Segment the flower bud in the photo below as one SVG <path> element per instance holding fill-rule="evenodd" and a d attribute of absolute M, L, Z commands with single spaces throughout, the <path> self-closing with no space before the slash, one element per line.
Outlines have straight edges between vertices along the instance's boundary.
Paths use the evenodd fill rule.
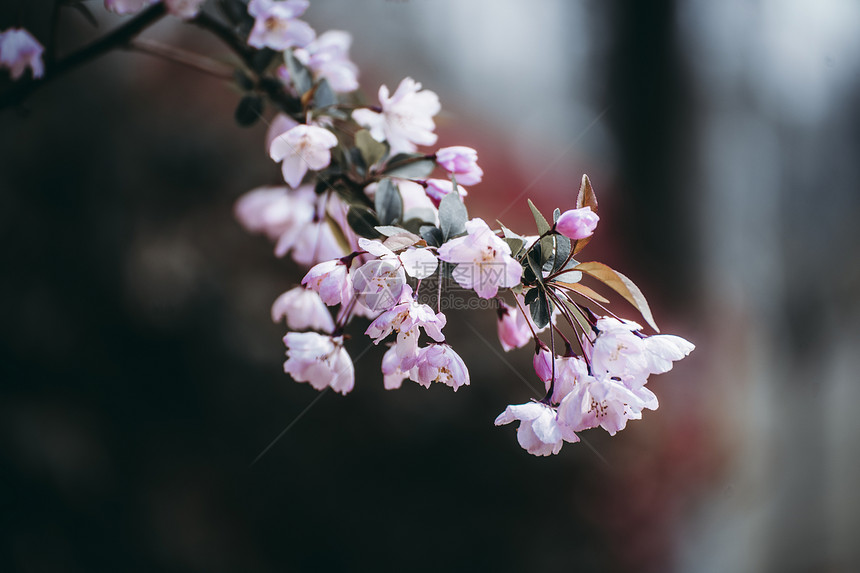
<path fill-rule="evenodd" d="M 561 214 L 555 226 L 557 232 L 573 240 L 583 239 L 591 236 L 595 229 L 599 220 L 599 216 L 589 207 L 569 210 Z"/>

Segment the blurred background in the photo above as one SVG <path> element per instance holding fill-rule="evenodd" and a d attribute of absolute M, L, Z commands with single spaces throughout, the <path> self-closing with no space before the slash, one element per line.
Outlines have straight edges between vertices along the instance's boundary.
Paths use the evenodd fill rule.
<path fill-rule="evenodd" d="M 148 56 L 119 50 L 49 85 L 18 107 L 0 110 L 0 485 L 2 571 L 371 571 L 850 572 L 860 570 L 860 370 L 858 302 L 860 291 L 860 4 L 849 0 L 657 0 L 646 2 L 466 0 L 313 0 L 305 18 L 319 31 L 344 28 L 354 35 L 352 54 L 370 100 L 382 82 L 393 88 L 407 74 L 440 95 L 439 144 L 476 147 L 487 178 L 467 198 L 471 215 L 531 233 L 526 196 L 545 211 L 572 206 L 582 173 L 589 173 L 601 204 L 601 227 L 585 254 L 621 270 L 643 287 L 663 331 L 689 338 L 699 348 L 671 372 L 650 381 L 662 404 L 613 438 L 596 429 L 552 458 L 534 458 L 518 448 L 513 427 L 493 428 L 492 421 L 506 405 L 534 398 L 529 349 L 501 356 L 492 311 L 451 314 L 446 335 L 471 368 L 472 384 L 455 394 L 444 387 L 383 390 L 378 365 L 384 348 L 373 348 L 357 360 L 357 388 L 345 397 L 294 382 L 282 373 L 284 327 L 269 322 L 270 303 L 303 275 L 291 262 L 275 259 L 269 242 L 241 231 L 231 209 L 240 194 L 281 177 L 263 150 L 264 125 L 240 129 L 231 117 L 241 95 L 230 83 Z M 73 11 L 62 12 L 60 46 L 67 53 L 124 21 L 90 1 L 98 30 Z M 166 18 L 143 37 L 231 60 L 228 51 L 201 31 Z M 47 2 L 9 1 L 0 6 L 0 29 L 23 24 L 42 40 L 48 33 Z M 369 342 L 358 334 L 347 346 L 358 357 Z M 256 464 L 251 462 L 289 425 L 289 429 Z"/>

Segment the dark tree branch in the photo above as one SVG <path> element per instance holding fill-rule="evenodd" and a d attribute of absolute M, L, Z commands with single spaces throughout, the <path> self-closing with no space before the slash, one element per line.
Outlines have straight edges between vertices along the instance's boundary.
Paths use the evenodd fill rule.
<path fill-rule="evenodd" d="M 48 62 L 46 72 L 43 78 L 20 83 L 0 95 L 0 109 L 20 104 L 25 99 L 41 87 L 51 82 L 77 67 L 97 58 L 118 47 L 124 47 L 139 34 L 165 16 L 167 10 L 162 2 L 148 8 L 133 19 L 110 33 L 55 63 Z"/>

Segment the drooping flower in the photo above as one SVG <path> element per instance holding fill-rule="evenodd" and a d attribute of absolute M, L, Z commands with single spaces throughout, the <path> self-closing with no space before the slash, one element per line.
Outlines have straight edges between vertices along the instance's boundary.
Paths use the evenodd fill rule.
<path fill-rule="evenodd" d="M 107 10 L 121 15 L 130 14 L 137 12 L 149 5 L 158 2 L 158 0 L 105 0 L 104 4 Z"/>
<path fill-rule="evenodd" d="M 532 338 L 532 332 L 526 320 L 516 307 L 511 307 L 500 300 L 500 305 L 497 311 L 497 329 L 499 340 L 505 352 L 525 346 Z"/>
<path fill-rule="evenodd" d="M 384 389 L 391 390 L 400 388 L 404 379 L 409 378 L 409 369 L 404 372 L 401 368 L 403 360 L 398 354 L 393 344 L 384 355 L 381 364 L 381 370 L 383 374 Z"/>
<path fill-rule="evenodd" d="M 296 287 L 279 295 L 272 306 L 271 313 L 273 321 L 277 323 L 286 318 L 287 325 L 290 329 L 297 330 L 312 329 L 324 332 L 330 333 L 334 330 L 335 325 L 326 305 L 315 291 L 304 287 Z"/>
<path fill-rule="evenodd" d="M 368 261 L 354 271 L 353 281 L 354 291 L 360 302 L 370 309 L 376 311 L 382 311 L 397 303 L 406 287 L 406 276 L 402 265 L 398 259 L 387 258 Z"/>
<path fill-rule="evenodd" d="M 437 163 L 454 175 L 458 184 L 473 185 L 481 182 L 483 174 L 483 170 L 477 165 L 477 152 L 473 148 L 462 146 L 453 146 L 439 149 L 435 155 Z"/>
<path fill-rule="evenodd" d="M 270 144 L 269 152 L 272 159 L 277 162 L 282 162 L 282 172 L 285 180 L 292 188 L 297 188 L 308 170 L 318 171 L 327 167 L 331 161 L 331 154 L 330 149 L 338 144 L 337 138 L 331 131 L 317 126 L 300 124 L 275 137 Z"/>
<path fill-rule="evenodd" d="M 416 150 L 416 145 L 433 145 L 437 140 L 433 118 L 441 109 L 437 94 L 431 91 L 421 89 L 421 84 L 408 77 L 402 80 L 394 94 L 390 96 L 388 86 L 382 85 L 379 89 L 380 113 L 369 109 L 357 109 L 352 114 L 354 120 L 361 125 L 368 128 L 372 136 L 379 141 L 388 141 L 392 155 L 401 152 L 412 152 Z"/>
<path fill-rule="evenodd" d="M 567 237 L 574 240 L 584 239 L 592 235 L 599 221 L 599 216 L 589 207 L 581 207 L 583 208 L 569 210 L 562 213 L 556 223 L 555 228 L 558 232 Z"/>
<path fill-rule="evenodd" d="M 598 377 L 586 375 L 581 377 L 570 392 L 561 401 L 559 408 L 559 418 L 576 431 L 600 426 L 612 435 L 625 428 L 628 420 L 641 418 L 642 407 L 657 408 L 656 399 L 647 404 L 621 382 L 601 373 Z"/>
<path fill-rule="evenodd" d="M 692 343 L 680 337 L 672 335 L 658 335 L 645 337 L 640 334 L 641 326 L 633 321 L 623 321 L 610 317 L 600 317 L 596 325 L 598 333 L 591 350 L 591 357 L 592 366 L 596 373 L 605 372 L 624 381 L 631 388 L 643 385 L 650 374 L 661 374 L 670 370 L 674 361 L 680 360 L 689 354 L 695 347 Z"/>
<path fill-rule="evenodd" d="M 391 259 L 399 261 L 409 276 L 420 279 L 426 278 L 434 274 L 438 265 L 438 261 L 436 257 L 429 249 L 410 246 L 407 247 L 398 255 L 381 242 L 359 237 L 358 242 L 360 248 L 381 259 Z"/>
<path fill-rule="evenodd" d="M 343 346 L 343 336 L 333 337 L 312 332 L 289 332 L 283 339 L 287 349 L 287 358 L 283 369 L 298 382 L 309 382 L 316 390 L 324 390 L 327 386 L 344 395 L 354 388 L 354 364 Z"/>
<path fill-rule="evenodd" d="M 434 382 L 439 382 L 451 387 L 455 391 L 461 386 L 470 384 L 469 372 L 461 357 L 447 344 L 431 344 L 427 347 L 419 349 L 417 361 L 410 371 L 410 378 L 427 389 Z"/>
<path fill-rule="evenodd" d="M 564 441 L 571 443 L 579 442 L 579 438 L 570 427 L 559 420 L 556 410 L 550 406 L 537 402 L 530 402 L 524 404 L 510 405 L 498 416 L 494 422 L 496 426 L 510 423 L 517 420 L 521 421 L 517 430 L 517 439 L 522 448 L 534 455 L 545 456 L 559 453 Z"/>
<path fill-rule="evenodd" d="M 428 305 L 415 302 L 412 296 L 410 287 L 406 286 L 400 303 L 379 315 L 369 326 L 365 333 L 377 344 L 394 331 L 398 333 L 396 342 L 393 349 L 399 358 L 404 361 L 400 366 L 404 372 L 414 367 L 414 359 L 418 358 L 418 341 L 420 334 L 419 328 L 423 328 L 427 335 L 437 342 L 441 342 L 445 340 L 441 330 L 446 324 L 446 316 L 442 313 L 435 313 Z"/>
<path fill-rule="evenodd" d="M 291 117 L 279 111 L 272 119 L 268 125 L 265 138 L 265 150 L 267 154 L 270 152 L 271 146 L 274 140 L 281 135 L 287 132 L 294 127 L 298 126 L 300 124 Z"/>
<path fill-rule="evenodd" d="M 322 301 L 327 305 L 331 306 L 339 304 L 347 305 L 354 297 L 352 281 L 346 264 L 340 258 L 320 263 L 311 268 L 302 280 L 302 284 L 318 293 Z"/>
<path fill-rule="evenodd" d="M 281 257 L 291 251 L 294 260 L 301 265 L 311 265 L 321 261 L 345 256 L 344 248 L 336 236 L 326 214 L 332 215 L 335 221 L 342 210 L 341 200 L 334 196 L 317 196 L 311 185 L 292 190 L 286 187 L 264 187 L 253 190 L 240 197 L 235 206 L 235 214 L 240 223 L 250 232 L 263 233 L 271 240 L 275 241 L 275 255 Z M 342 228 L 338 231 L 346 235 L 347 243 L 355 240 L 350 230 Z"/>
<path fill-rule="evenodd" d="M 169 12 L 175 16 L 186 20 L 194 18 L 199 14 L 202 4 L 207 0 L 164 0 L 166 6 Z"/>
<path fill-rule="evenodd" d="M 13 80 L 18 80 L 24 73 L 27 66 L 31 70 L 33 78 L 41 78 L 44 73 L 44 65 L 42 59 L 44 48 L 25 28 L 10 28 L 0 34 L 0 68 L 8 68 Z"/>
<path fill-rule="evenodd" d="M 512 287 L 519 283 L 522 273 L 522 268 L 518 262 L 510 256 L 511 250 L 507 243 L 497 237 L 482 219 L 476 218 L 466 222 L 467 235 L 449 240 L 438 249 L 439 260 L 458 264 L 451 275 L 461 287 L 472 289 L 482 298 L 493 298 L 501 287 Z"/>
<path fill-rule="evenodd" d="M 303 48 L 295 49 L 293 53 L 297 60 L 310 69 L 313 73 L 315 78 L 325 78 L 334 92 L 350 92 L 358 89 L 358 68 L 349 58 L 349 49 L 352 42 L 352 37 L 348 32 L 337 30 L 329 30 L 322 34 Z"/>
<path fill-rule="evenodd" d="M 438 207 L 443 197 L 454 191 L 453 184 L 450 180 L 438 179 L 429 179 L 425 181 L 425 192 L 432 201 L 435 206 Z M 467 189 L 461 186 L 458 181 L 457 191 L 462 198 L 468 195 Z"/>
<path fill-rule="evenodd" d="M 553 369 L 552 352 L 545 344 L 541 343 L 533 359 L 533 365 L 538 378 L 544 382 L 547 392 L 552 386 L 553 392 L 549 402 L 556 404 L 560 403 L 565 396 L 571 392 L 579 380 L 588 375 L 587 364 L 580 358 L 571 354 L 560 356 L 555 356 L 555 371 L 553 380 Z"/>
<path fill-rule="evenodd" d="M 248 5 L 248 13 L 255 18 L 255 24 L 248 38 L 248 45 L 257 48 L 270 48 L 279 52 L 295 46 L 302 47 L 314 40 L 316 33 L 306 22 L 298 19 L 309 6 L 308 0 L 251 0 Z"/>

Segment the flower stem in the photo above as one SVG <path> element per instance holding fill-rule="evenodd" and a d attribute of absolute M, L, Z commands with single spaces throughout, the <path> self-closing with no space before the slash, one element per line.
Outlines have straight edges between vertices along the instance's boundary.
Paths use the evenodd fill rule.
<path fill-rule="evenodd" d="M 141 39 L 136 39 L 129 43 L 126 49 L 133 51 L 158 57 L 196 70 L 221 79 L 232 80 L 233 76 L 233 67 L 199 55 L 151 40 Z"/>

